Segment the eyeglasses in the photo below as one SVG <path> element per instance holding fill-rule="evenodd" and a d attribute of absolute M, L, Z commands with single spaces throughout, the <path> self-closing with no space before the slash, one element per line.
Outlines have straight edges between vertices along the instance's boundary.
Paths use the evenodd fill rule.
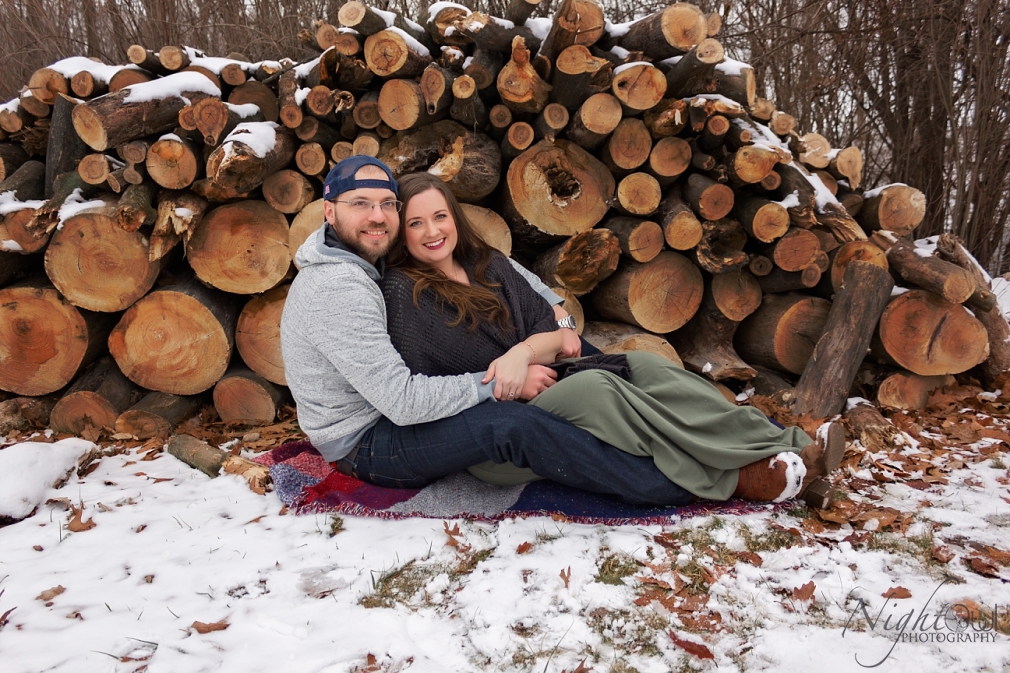
<path fill-rule="evenodd" d="M 348 204 L 352 211 L 360 213 L 370 213 L 377 205 L 384 213 L 397 213 L 401 210 L 402 202 L 395 200 L 387 200 L 377 203 L 364 199 L 353 199 L 355 200 L 345 201 L 336 200 L 334 202 Z"/>

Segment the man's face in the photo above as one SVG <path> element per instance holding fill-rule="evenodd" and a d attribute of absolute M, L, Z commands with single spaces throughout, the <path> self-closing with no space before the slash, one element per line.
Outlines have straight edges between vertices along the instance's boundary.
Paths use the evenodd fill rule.
<path fill-rule="evenodd" d="M 386 212 L 376 204 L 397 198 L 391 190 L 380 188 L 362 188 L 345 192 L 337 196 L 335 201 L 324 201 L 324 212 L 326 219 L 333 227 L 339 239 L 352 250 L 364 259 L 374 264 L 379 258 L 387 254 L 395 241 L 399 230 L 399 214 L 395 212 Z M 365 212 L 356 211 L 349 203 L 362 200 L 374 203 L 375 207 Z M 374 177 L 358 174 L 359 179 Z M 387 178 L 383 172 L 380 179 Z"/>

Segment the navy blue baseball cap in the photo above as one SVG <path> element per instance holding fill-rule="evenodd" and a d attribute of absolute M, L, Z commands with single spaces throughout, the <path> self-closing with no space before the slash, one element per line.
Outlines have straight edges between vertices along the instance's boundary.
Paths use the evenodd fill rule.
<path fill-rule="evenodd" d="M 398 196 L 398 186 L 389 167 L 379 160 L 371 156 L 363 155 L 356 155 L 344 159 L 332 168 L 325 179 L 323 196 L 324 200 L 332 200 L 344 192 L 360 188 L 384 188 L 389 189 Z M 388 175 L 388 180 L 370 179 L 356 179 L 355 175 L 363 166 L 375 166 L 383 170 Z"/>

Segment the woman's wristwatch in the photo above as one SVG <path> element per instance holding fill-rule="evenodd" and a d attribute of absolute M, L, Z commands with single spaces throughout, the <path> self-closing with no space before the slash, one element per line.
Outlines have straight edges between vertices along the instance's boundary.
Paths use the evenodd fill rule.
<path fill-rule="evenodd" d="M 578 329 L 576 321 L 574 317 L 569 315 L 557 321 L 558 328 L 566 328 L 574 330 Z"/>

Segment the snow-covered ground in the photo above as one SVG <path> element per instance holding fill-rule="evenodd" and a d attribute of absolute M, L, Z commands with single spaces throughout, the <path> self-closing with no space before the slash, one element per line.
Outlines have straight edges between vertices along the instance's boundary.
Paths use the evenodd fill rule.
<path fill-rule="evenodd" d="M 229 475 L 212 480 L 162 452 L 145 461 L 135 450 L 103 458 L 88 476 L 72 478 L 29 518 L 0 529 L 0 671 L 1010 671 L 1010 573 L 997 552 L 1010 548 L 1010 495 L 1004 454 L 958 467 L 927 491 L 896 483 L 867 486 L 852 505 L 871 503 L 877 514 L 833 530 L 799 510 L 692 519 L 661 527 L 577 525 L 547 517 L 491 523 L 286 515 L 274 494 L 254 495 L 243 481 Z M 905 614 L 927 612 L 918 627 L 952 640 L 959 632 L 973 641 L 893 643 Z M 995 549 L 985 577 L 965 564 L 980 549 Z M 983 620 L 994 605 L 1002 633 L 988 629 Z M 902 587 L 911 597 L 885 600 L 883 594 Z M 948 611 L 946 621 L 935 617 L 945 604 L 967 605 Z M 958 621 L 958 610 L 974 611 L 975 623 Z"/>

